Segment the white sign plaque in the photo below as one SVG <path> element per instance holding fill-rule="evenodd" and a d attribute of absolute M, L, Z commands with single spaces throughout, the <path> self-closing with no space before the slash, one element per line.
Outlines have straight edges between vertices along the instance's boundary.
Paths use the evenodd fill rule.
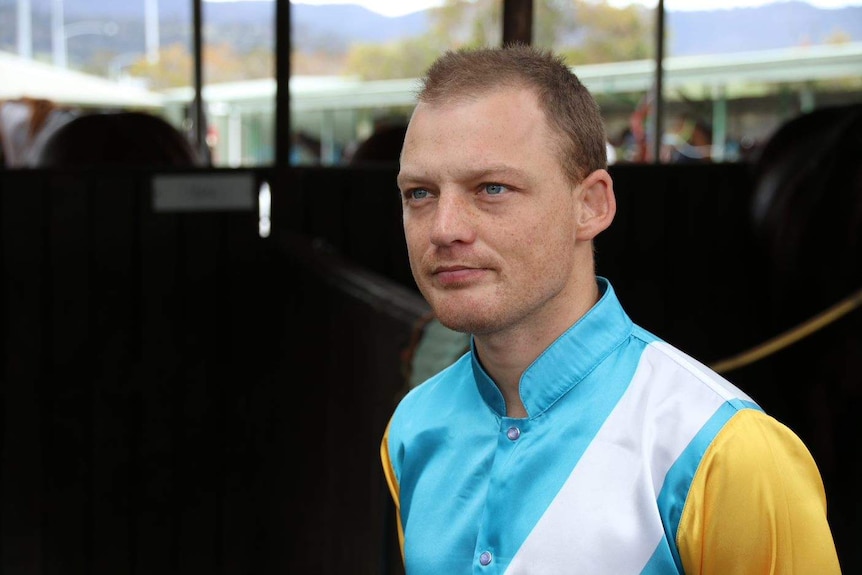
<path fill-rule="evenodd" d="M 160 174 L 154 176 L 152 181 L 153 201 L 153 209 L 157 212 L 236 211 L 256 210 L 256 195 L 254 174 L 250 172 L 233 173 L 227 172 L 206 172 L 202 173 Z"/>

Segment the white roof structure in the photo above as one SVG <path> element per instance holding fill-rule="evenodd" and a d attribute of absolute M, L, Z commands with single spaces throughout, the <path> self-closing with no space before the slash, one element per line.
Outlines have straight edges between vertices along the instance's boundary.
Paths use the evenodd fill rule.
<path fill-rule="evenodd" d="M 293 112 L 349 108 L 369 108 L 399 106 L 411 106 L 415 104 L 415 96 L 419 87 L 419 79 L 404 79 L 365 81 L 349 76 L 292 76 L 290 80 L 291 108 Z M 206 102 L 227 102 L 245 109 L 271 108 L 276 94 L 276 84 L 273 78 L 204 85 L 202 96 Z M 171 88 L 164 91 L 166 103 L 191 101 L 194 95 L 192 87 Z"/>
<path fill-rule="evenodd" d="M 159 109 L 163 107 L 163 96 L 137 87 L 116 82 L 100 77 L 58 67 L 5 52 L 0 51 L 0 100 L 9 100 L 25 97 L 46 99 L 58 104 L 89 107 L 126 108 Z"/>
<path fill-rule="evenodd" d="M 684 90 L 693 95 L 697 91 L 708 93 L 719 88 L 730 97 L 770 84 L 853 78 L 862 82 L 862 42 L 836 45 L 817 45 L 751 52 L 665 58 L 663 84 L 666 91 Z M 298 112 L 414 105 L 419 79 L 363 81 L 353 77 L 339 76 L 293 76 L 290 80 L 291 110 Z M 593 94 L 649 92 L 655 81 L 655 63 L 652 59 L 624 62 L 575 66 L 573 70 Z M 276 88 L 274 78 L 249 81 L 204 85 L 203 98 L 210 104 L 225 103 L 240 111 L 252 111 L 273 108 Z M 194 95 L 191 87 L 165 90 L 165 103 L 168 108 L 179 102 L 189 102 Z"/>
<path fill-rule="evenodd" d="M 737 53 L 666 57 L 663 63 L 663 86 L 671 89 L 698 88 L 734 88 L 744 90 L 744 86 L 782 83 L 803 82 L 843 78 L 862 78 L 862 42 L 830 45 L 815 45 Z M 585 85 L 594 93 L 639 92 L 649 90 L 654 81 L 655 63 L 652 59 L 626 62 L 579 66 L 572 68 Z"/>
<path fill-rule="evenodd" d="M 746 86 L 843 78 L 862 78 L 862 42 L 835 45 L 821 45 L 743 53 L 665 58 L 663 84 L 666 90 L 726 90 L 725 95 L 746 91 Z M 6 52 L 0 52 L 0 100 L 23 97 L 44 98 L 60 104 L 101 107 L 169 109 L 191 101 L 194 95 L 192 87 L 176 88 L 157 93 L 137 87 L 23 58 Z M 354 109 L 414 105 L 418 79 L 363 81 L 349 76 L 295 76 L 290 79 L 291 107 L 294 112 L 341 109 Z M 655 62 L 651 60 L 576 66 L 574 70 L 585 85 L 595 94 L 603 94 L 648 91 L 654 83 Z M 271 110 L 274 105 L 275 79 L 267 79 L 204 85 L 203 96 L 209 105 L 227 104 L 239 111 Z"/>

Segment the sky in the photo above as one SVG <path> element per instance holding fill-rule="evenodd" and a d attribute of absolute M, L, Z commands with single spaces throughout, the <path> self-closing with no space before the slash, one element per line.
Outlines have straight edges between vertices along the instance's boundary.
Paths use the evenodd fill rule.
<path fill-rule="evenodd" d="M 359 4 L 371 10 L 387 16 L 397 16 L 402 15 L 442 4 L 442 0 L 295 0 L 290 0 L 294 3 L 313 4 Z M 665 0 L 665 9 L 670 10 L 697 10 L 740 7 L 752 7 L 776 1 L 777 0 Z M 810 4 L 824 8 L 832 8 L 853 5 L 862 5 L 862 0 L 805 0 Z M 657 0 L 610 0 L 611 5 L 626 5 L 636 2 L 653 7 L 657 5 Z"/>

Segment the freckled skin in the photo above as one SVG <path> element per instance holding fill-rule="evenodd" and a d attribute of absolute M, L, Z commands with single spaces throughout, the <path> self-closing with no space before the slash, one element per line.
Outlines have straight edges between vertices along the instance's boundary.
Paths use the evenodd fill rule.
<path fill-rule="evenodd" d="M 591 242 L 578 240 L 577 231 L 582 209 L 578 187 L 563 172 L 554 137 L 531 90 L 515 87 L 495 90 L 477 98 L 434 104 L 418 103 L 406 134 L 398 182 L 403 195 L 403 222 L 412 272 L 421 291 L 442 323 L 458 331 L 470 332 L 488 342 L 504 337 L 507 342 L 526 339 L 549 343 L 575 321 L 593 303 L 595 286 Z"/>

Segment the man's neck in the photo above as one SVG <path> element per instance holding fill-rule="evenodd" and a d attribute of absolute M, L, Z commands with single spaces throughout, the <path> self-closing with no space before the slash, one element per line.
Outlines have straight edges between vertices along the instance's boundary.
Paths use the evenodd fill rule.
<path fill-rule="evenodd" d="M 507 416 L 518 418 L 527 417 L 528 414 L 520 396 L 520 380 L 525 370 L 563 333 L 581 318 L 599 299 L 598 287 L 585 293 L 579 300 L 570 302 L 566 312 L 555 316 L 556 321 L 532 321 L 529 325 L 489 334 L 474 335 L 475 346 L 480 362 L 502 393 L 506 403 Z"/>

